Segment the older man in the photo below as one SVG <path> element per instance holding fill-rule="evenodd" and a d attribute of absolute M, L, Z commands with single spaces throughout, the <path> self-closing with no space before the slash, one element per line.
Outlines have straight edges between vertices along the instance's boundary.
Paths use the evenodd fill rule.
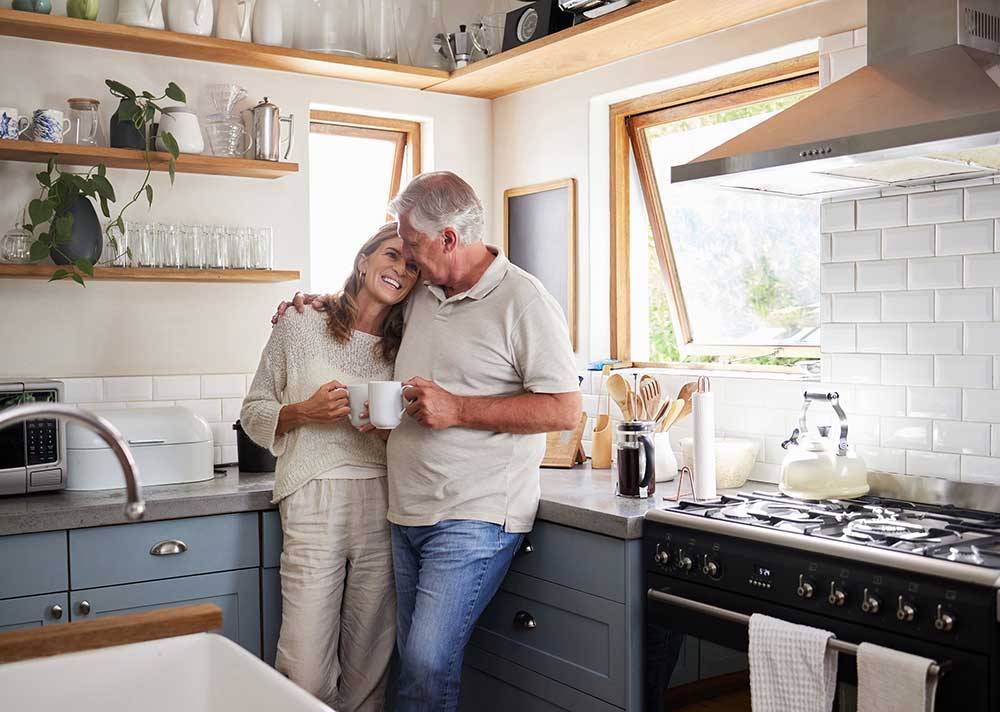
<path fill-rule="evenodd" d="M 539 465 L 544 452 L 544 432 L 570 429 L 578 423 L 581 407 L 575 364 L 564 318 L 557 303 L 536 278 L 510 263 L 501 252 L 484 244 L 485 219 L 481 203 L 468 183 L 449 171 L 419 175 L 389 206 L 398 219 L 406 259 L 419 265 L 427 287 L 414 290 L 395 368 L 396 379 L 406 382 L 409 415 L 388 439 L 389 506 L 397 596 L 397 640 L 401 663 L 396 710 L 403 712 L 457 709 L 463 652 L 477 619 L 497 591 L 524 533 L 532 528 L 539 497 Z"/>

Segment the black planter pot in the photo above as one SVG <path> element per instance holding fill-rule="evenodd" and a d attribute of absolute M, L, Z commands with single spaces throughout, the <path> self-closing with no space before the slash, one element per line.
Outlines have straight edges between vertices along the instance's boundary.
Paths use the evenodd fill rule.
<path fill-rule="evenodd" d="M 94 206 L 88 198 L 80 196 L 69 211 L 73 217 L 73 221 L 70 241 L 59 246 L 59 252 L 53 250 L 51 256 L 54 263 L 58 265 L 65 265 L 81 258 L 88 260 L 92 264 L 96 264 L 101 256 L 103 247 L 103 238 L 101 226 Z"/>
<path fill-rule="evenodd" d="M 113 148 L 123 148 L 139 150 L 143 150 L 143 135 L 130 121 L 119 122 L 117 111 L 111 116 L 109 128 L 109 145 Z M 158 127 L 157 122 L 149 125 L 149 137 L 150 148 L 153 148 Z"/>

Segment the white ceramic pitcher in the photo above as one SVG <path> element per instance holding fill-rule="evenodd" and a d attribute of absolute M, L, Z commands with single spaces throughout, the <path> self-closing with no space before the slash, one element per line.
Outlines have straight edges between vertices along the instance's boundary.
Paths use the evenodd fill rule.
<path fill-rule="evenodd" d="M 213 27 L 214 13 L 213 0 L 165 0 L 165 16 L 167 29 L 174 32 L 205 36 L 211 35 Z"/>
<path fill-rule="evenodd" d="M 283 24 L 283 13 L 280 0 L 256 0 L 252 23 L 252 39 L 254 43 L 277 46 L 282 44 L 284 39 Z"/>
<path fill-rule="evenodd" d="M 216 19 L 215 36 L 220 38 L 247 42 L 251 41 L 251 25 L 255 0 L 220 0 Z"/>
<path fill-rule="evenodd" d="M 120 0 L 116 23 L 133 26 L 157 29 L 165 29 L 161 0 Z"/>

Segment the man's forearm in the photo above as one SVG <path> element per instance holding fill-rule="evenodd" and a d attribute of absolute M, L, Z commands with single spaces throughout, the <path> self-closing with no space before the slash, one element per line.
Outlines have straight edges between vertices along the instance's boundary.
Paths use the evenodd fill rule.
<path fill-rule="evenodd" d="M 461 397 L 460 427 L 487 431 L 528 434 L 574 429 L 579 421 L 581 409 L 581 398 L 578 392 L 556 394 L 535 394 L 529 393 L 508 397 Z"/>

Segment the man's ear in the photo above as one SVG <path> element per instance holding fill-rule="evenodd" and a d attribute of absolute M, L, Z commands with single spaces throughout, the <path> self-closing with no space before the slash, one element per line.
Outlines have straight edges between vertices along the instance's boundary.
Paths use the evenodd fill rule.
<path fill-rule="evenodd" d="M 443 242 L 443 250 L 445 254 L 447 254 L 455 250 L 461 243 L 460 238 L 453 228 L 447 226 L 441 234 L 441 239 Z"/>

